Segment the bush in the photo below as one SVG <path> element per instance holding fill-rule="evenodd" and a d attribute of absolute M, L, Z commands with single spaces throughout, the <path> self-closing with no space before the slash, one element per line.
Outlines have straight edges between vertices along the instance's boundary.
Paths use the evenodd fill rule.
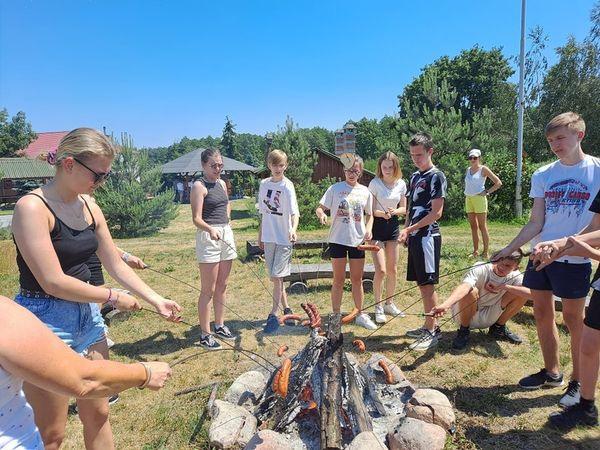
<path fill-rule="evenodd" d="M 1 228 L 0 229 L 0 241 L 3 240 L 7 240 L 12 239 L 12 235 L 11 228 L 9 227 L 3 227 Z"/>
<path fill-rule="evenodd" d="M 167 226 L 176 215 L 176 206 L 173 202 L 174 192 L 170 190 L 160 193 L 161 185 L 161 173 L 160 166 L 153 167 L 150 163 L 147 153 L 141 153 L 129 145 L 124 145 L 121 152 L 117 157 L 113 165 L 113 174 L 102 189 L 97 190 L 96 199 L 103 211 L 112 234 L 120 238 L 150 235 Z"/>
<path fill-rule="evenodd" d="M 315 210 L 319 204 L 319 201 L 329 186 L 330 186 L 338 180 L 331 178 L 326 178 L 316 183 L 309 180 L 299 185 L 295 185 L 300 216 L 299 228 L 303 230 L 312 230 L 321 227 L 315 213 Z"/>

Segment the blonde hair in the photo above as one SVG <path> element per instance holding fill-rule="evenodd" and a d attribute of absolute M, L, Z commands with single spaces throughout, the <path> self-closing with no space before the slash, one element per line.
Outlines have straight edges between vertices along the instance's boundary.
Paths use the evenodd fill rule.
<path fill-rule="evenodd" d="M 554 117 L 550 121 L 545 128 L 545 132 L 546 136 L 551 132 L 561 127 L 567 127 L 571 131 L 577 132 L 581 132 L 585 133 L 586 128 L 585 123 L 582 117 L 578 114 L 574 112 L 565 112 Z"/>
<path fill-rule="evenodd" d="M 382 162 L 386 160 L 392 161 L 393 165 L 393 176 L 394 180 L 398 180 L 398 179 L 402 178 L 402 172 L 400 166 L 400 162 L 398 156 L 394 153 L 390 151 L 386 151 L 385 153 L 380 156 L 377 163 L 376 174 L 378 178 L 383 179 L 383 175 L 381 167 Z"/>
<path fill-rule="evenodd" d="M 287 154 L 283 151 L 278 149 L 273 149 L 275 150 L 270 151 L 267 157 L 267 163 L 270 164 L 276 165 L 281 164 L 287 164 L 288 160 Z"/>
<path fill-rule="evenodd" d="M 118 146 L 109 138 L 102 133 L 91 128 L 78 128 L 73 130 L 63 137 L 58 145 L 55 153 L 51 151 L 40 156 L 51 164 L 60 165 L 61 162 L 68 157 L 79 157 L 83 159 L 94 156 L 107 157 L 112 159 L 118 154 L 119 150 Z"/>

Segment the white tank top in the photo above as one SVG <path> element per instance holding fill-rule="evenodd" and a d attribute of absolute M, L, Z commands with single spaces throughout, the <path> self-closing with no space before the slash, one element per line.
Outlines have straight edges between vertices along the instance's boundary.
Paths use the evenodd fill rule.
<path fill-rule="evenodd" d="M 475 174 L 471 174 L 470 168 L 467 168 L 465 179 L 465 187 L 464 194 L 468 196 L 473 196 L 478 194 L 482 192 L 485 188 L 485 183 L 486 177 L 482 173 L 483 166 L 481 166 L 479 170 Z"/>
<path fill-rule="evenodd" d="M 44 447 L 38 430 L 34 422 L 34 414 L 32 408 L 27 402 L 24 394 L 22 390 L 22 380 L 12 375 L 6 371 L 0 365 L 0 449 L 6 450 L 27 449 L 38 449 L 43 450 Z"/>

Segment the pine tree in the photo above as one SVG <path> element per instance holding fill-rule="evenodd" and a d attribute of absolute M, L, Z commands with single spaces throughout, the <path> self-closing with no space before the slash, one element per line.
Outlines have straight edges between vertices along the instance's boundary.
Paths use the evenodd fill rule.
<path fill-rule="evenodd" d="M 127 134 L 122 134 L 121 139 L 121 151 L 116 157 L 112 167 L 112 175 L 101 189 L 97 191 L 95 196 L 98 203 L 102 209 L 112 234 L 116 237 L 134 237 L 150 235 L 167 226 L 176 215 L 176 206 L 173 202 L 173 191 L 159 192 L 162 186 L 160 166 L 151 166 L 147 152 L 141 152 L 134 148 L 132 140 Z"/>

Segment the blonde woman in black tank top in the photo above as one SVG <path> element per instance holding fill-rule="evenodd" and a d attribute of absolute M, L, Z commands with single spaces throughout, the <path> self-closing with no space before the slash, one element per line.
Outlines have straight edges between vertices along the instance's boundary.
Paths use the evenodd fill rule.
<path fill-rule="evenodd" d="M 220 152 L 215 149 L 206 149 L 201 156 L 203 175 L 202 180 L 194 183 L 191 194 L 192 219 L 197 228 L 196 241 L 196 254 L 199 265 L 201 281 L 201 291 L 198 301 L 199 322 L 202 332 L 201 339 L 198 344 L 210 350 L 216 350 L 222 347 L 211 333 L 210 324 L 210 304 L 212 300 L 215 318 L 214 333 L 218 338 L 230 340 L 236 339 L 224 322 L 227 284 L 233 261 L 237 256 L 232 230 L 229 224 L 231 208 L 228 198 L 226 184 L 219 178 L 223 167 L 223 161 Z"/>
<path fill-rule="evenodd" d="M 16 205 L 12 225 L 17 251 L 21 290 L 14 300 L 30 311 L 77 353 L 85 354 L 92 359 L 108 359 L 108 350 L 102 324 L 98 322 L 97 303 L 109 303 L 121 310 L 141 309 L 138 301 L 134 296 L 89 284 L 90 272 L 86 263 L 95 251 L 110 275 L 124 287 L 152 305 L 161 315 L 171 320 L 179 320 L 180 305 L 162 297 L 145 284 L 119 257 L 102 212 L 89 196 L 108 177 L 117 149 L 107 137 L 93 129 L 81 128 L 72 131 L 62 139 L 57 149 L 47 155 L 47 162 L 56 165 L 56 175 L 50 183 L 21 198 Z M 60 448 L 64 435 L 69 398 L 26 383 L 24 389 L 28 401 L 33 408 L 36 422 L 46 449 Z M 108 417 L 108 398 L 77 400 L 79 415 L 83 425 L 84 440 L 87 449 L 114 449 L 113 437 Z"/>

